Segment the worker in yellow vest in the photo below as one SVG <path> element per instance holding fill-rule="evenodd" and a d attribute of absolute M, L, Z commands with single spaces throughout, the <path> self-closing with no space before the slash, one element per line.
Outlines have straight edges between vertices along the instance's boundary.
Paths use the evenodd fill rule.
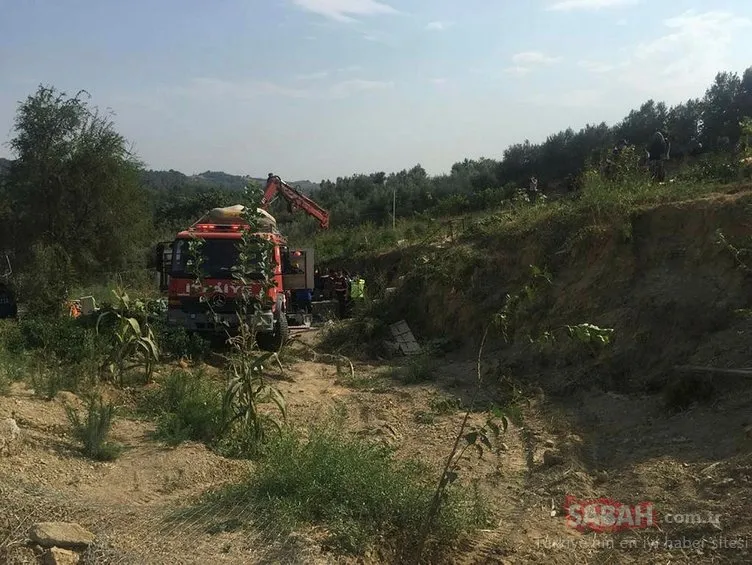
<path fill-rule="evenodd" d="M 351 282 L 350 291 L 350 296 L 353 301 L 363 300 L 365 296 L 365 281 L 359 274 L 355 274 Z"/>

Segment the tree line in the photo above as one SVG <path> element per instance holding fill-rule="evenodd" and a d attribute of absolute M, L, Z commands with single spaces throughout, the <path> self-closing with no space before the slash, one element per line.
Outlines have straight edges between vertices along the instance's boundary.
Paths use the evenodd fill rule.
<path fill-rule="evenodd" d="M 128 141 L 118 133 L 110 116 L 91 106 L 85 90 L 71 96 L 52 87 L 41 86 L 17 107 L 11 147 L 15 160 L 0 160 L 0 251 L 11 254 L 16 270 L 27 274 L 26 286 L 36 286 L 57 297 L 73 284 L 86 284 L 101 277 L 103 273 L 147 266 L 153 243 L 170 238 L 212 207 L 236 204 L 240 184 L 249 178 L 208 171 L 197 178 L 174 171 L 149 171 L 131 151 Z M 671 159 L 684 159 L 689 152 L 733 157 L 743 139 L 741 121 L 752 116 L 752 66 L 742 74 L 719 72 L 703 96 L 671 107 L 650 99 L 614 125 L 589 124 L 577 131 L 570 128 L 551 135 L 542 143 L 520 142 L 505 149 L 498 158 L 465 159 L 453 165 L 449 173 L 430 177 L 421 165 L 389 174 L 380 171 L 335 178 L 300 187 L 331 212 L 333 228 L 371 222 L 380 226 L 391 222 L 394 199 L 398 218 L 427 213 L 441 215 L 494 206 L 528 184 L 530 177 L 536 177 L 542 190 L 576 190 L 580 173 L 588 166 L 602 162 L 614 146 L 624 141 L 643 148 L 657 129 L 666 132 L 672 145 Z M 300 212 L 292 214 L 280 204 L 272 210 L 284 230 L 301 236 L 315 232 L 316 224 Z"/>

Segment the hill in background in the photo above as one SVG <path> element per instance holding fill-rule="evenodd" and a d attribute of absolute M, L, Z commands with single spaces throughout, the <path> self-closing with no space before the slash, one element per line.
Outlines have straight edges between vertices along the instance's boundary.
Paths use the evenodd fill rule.
<path fill-rule="evenodd" d="M 176 170 L 162 171 L 147 170 L 143 172 L 144 185 L 156 189 L 169 189 L 177 187 L 216 188 L 241 191 L 246 187 L 248 182 L 252 180 L 262 184 L 266 183 L 266 178 L 248 176 L 234 175 L 219 171 L 208 171 L 195 175 L 186 175 Z M 308 180 L 288 181 L 292 186 L 298 187 L 301 192 L 308 194 L 318 189 L 319 185 Z"/>
<path fill-rule="evenodd" d="M 250 180 L 263 184 L 266 182 L 266 178 L 248 176 L 234 175 L 219 171 L 208 171 L 195 175 L 188 175 L 172 169 L 167 171 L 147 170 L 143 171 L 142 178 L 144 186 L 158 190 L 165 190 L 185 187 L 198 189 L 205 188 L 215 188 L 242 191 Z M 306 180 L 288 182 L 305 194 L 309 194 L 319 189 L 319 184 Z M 12 161 L 4 158 L 0 158 L 0 175 L 7 173 Z"/>

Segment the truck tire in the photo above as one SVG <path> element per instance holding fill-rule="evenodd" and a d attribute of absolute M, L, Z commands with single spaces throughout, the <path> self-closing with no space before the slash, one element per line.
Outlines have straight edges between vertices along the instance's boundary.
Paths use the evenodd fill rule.
<path fill-rule="evenodd" d="M 278 310 L 278 314 L 276 319 L 274 331 L 268 332 L 258 333 L 256 337 L 257 345 L 261 350 L 269 352 L 278 352 L 286 342 L 289 337 L 289 329 L 286 314 Z"/>

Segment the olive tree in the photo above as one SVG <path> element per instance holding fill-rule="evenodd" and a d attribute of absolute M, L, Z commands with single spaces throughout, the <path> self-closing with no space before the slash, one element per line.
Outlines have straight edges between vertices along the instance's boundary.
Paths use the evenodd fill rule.
<path fill-rule="evenodd" d="M 139 182 L 140 163 L 130 150 L 124 137 L 116 131 L 110 116 L 90 107 L 84 90 L 72 97 L 51 87 L 40 85 L 35 93 L 19 103 L 14 126 L 14 136 L 8 144 L 15 155 L 6 178 L 4 190 L 12 214 L 7 220 L 11 227 L 11 243 L 21 270 L 32 275 L 39 270 L 34 264 L 51 254 L 69 266 L 57 274 L 78 280 L 54 281 L 62 288 L 74 282 L 87 282 L 107 271 L 118 271 L 133 265 L 140 257 L 150 224 L 146 196 Z"/>

